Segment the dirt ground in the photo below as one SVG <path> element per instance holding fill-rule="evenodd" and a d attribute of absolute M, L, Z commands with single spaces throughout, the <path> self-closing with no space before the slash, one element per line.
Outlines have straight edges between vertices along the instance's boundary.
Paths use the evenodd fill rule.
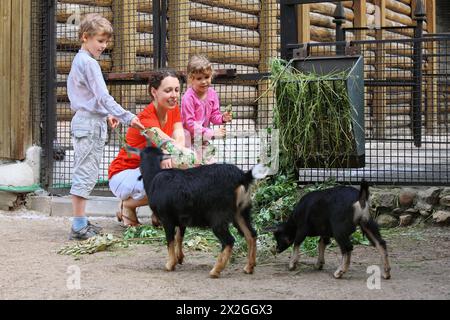
<path fill-rule="evenodd" d="M 127 248 L 118 248 L 89 255 L 83 255 L 79 261 L 70 256 L 58 255 L 57 251 L 67 243 L 70 219 L 60 217 L 50 217 L 34 212 L 21 210 L 14 212 L 0 211 L 0 235 L 2 242 L 0 249 L 0 299 L 186 299 L 203 300 L 222 299 L 279 300 L 284 299 L 450 299 L 450 227 L 435 227 L 398 229 L 386 237 L 392 268 L 392 280 L 381 280 L 380 289 L 369 289 L 366 282 L 371 275 L 366 272 L 369 265 L 380 265 L 380 259 L 375 248 L 360 245 L 355 247 L 349 272 L 340 280 L 336 280 L 331 276 L 338 264 L 339 255 L 337 249 L 327 249 L 325 257 L 326 263 L 322 271 L 314 271 L 315 258 L 302 255 L 301 263 L 295 272 L 287 271 L 289 255 L 283 254 L 265 261 L 257 266 L 253 275 L 247 275 L 242 272 L 245 261 L 239 258 L 226 267 L 220 279 L 209 279 L 208 274 L 216 259 L 211 253 L 185 250 L 185 263 L 174 272 L 163 271 L 167 254 L 165 244 L 151 245 L 133 245 Z M 121 235 L 123 230 L 113 218 L 99 218 L 91 220 L 104 228 L 106 232 Z M 74 270 L 80 270 L 79 290 L 70 285 Z"/>

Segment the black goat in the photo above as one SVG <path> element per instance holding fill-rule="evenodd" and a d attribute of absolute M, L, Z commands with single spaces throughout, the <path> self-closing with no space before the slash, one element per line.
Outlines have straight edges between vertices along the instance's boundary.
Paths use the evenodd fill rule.
<path fill-rule="evenodd" d="M 166 266 L 166 270 L 173 271 L 177 263 L 182 264 L 184 256 L 182 249 L 183 238 L 186 227 L 209 227 L 221 242 L 222 250 L 214 267 L 210 272 L 210 277 L 217 278 L 225 267 L 231 255 L 233 245 L 235 240 L 228 229 L 231 222 L 246 239 L 248 248 L 248 261 L 244 269 L 245 274 L 252 274 L 256 263 L 256 232 L 252 226 L 250 217 L 251 205 L 250 192 L 249 188 L 254 178 L 263 178 L 268 171 L 258 174 L 258 169 L 266 169 L 260 165 L 245 173 L 234 165 L 226 164 L 214 164 L 185 169 L 160 169 L 160 161 L 166 157 L 159 148 L 149 146 L 142 150 L 132 148 L 127 146 L 127 151 L 140 154 L 141 160 L 141 171 L 145 189 L 149 202 L 149 206 L 164 227 L 168 248 L 169 257 Z"/>
<path fill-rule="evenodd" d="M 368 183 L 363 180 L 359 191 L 354 187 L 339 186 L 324 190 L 311 192 L 304 196 L 296 206 L 288 220 L 269 230 L 273 232 L 277 243 L 276 252 L 281 253 L 294 243 L 293 252 L 289 265 L 289 270 L 295 270 L 299 257 L 299 247 L 307 236 L 321 236 L 318 248 L 318 260 L 315 268 L 321 270 L 324 264 L 324 253 L 326 245 L 330 243 L 330 238 L 333 237 L 339 245 L 342 255 L 342 262 L 334 274 L 334 278 L 340 278 L 349 268 L 351 253 L 353 247 L 350 237 L 358 225 L 369 240 L 380 252 L 384 266 L 383 278 L 390 279 L 390 269 L 385 241 L 381 237 L 377 223 L 370 217 L 368 200 L 369 196 L 369 190 Z"/>

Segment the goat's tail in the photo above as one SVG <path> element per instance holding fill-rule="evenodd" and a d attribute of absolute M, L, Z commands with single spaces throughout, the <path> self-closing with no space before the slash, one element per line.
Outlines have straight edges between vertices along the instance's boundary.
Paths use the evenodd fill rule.
<path fill-rule="evenodd" d="M 359 197 L 359 201 L 361 208 L 365 208 L 367 202 L 369 198 L 369 185 L 367 181 L 363 179 L 361 182 L 360 187 Z"/>

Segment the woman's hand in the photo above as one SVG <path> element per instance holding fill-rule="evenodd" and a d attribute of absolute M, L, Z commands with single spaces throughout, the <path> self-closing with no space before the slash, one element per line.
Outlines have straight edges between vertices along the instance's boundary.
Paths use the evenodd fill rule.
<path fill-rule="evenodd" d="M 161 169 L 171 169 L 172 167 L 172 160 L 173 159 L 169 158 L 164 160 L 160 162 Z"/>

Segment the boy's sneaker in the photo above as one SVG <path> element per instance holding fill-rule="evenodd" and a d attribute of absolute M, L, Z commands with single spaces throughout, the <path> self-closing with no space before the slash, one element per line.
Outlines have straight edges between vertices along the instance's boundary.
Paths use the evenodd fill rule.
<path fill-rule="evenodd" d="M 104 229 L 102 227 L 92 224 L 91 223 L 88 219 L 88 226 L 89 226 L 93 229 L 98 233 L 102 233 L 100 232 Z"/>
<path fill-rule="evenodd" d="M 70 233 L 69 240 L 85 240 L 90 238 L 99 234 L 99 233 L 92 225 L 88 223 L 88 225 L 87 225 L 78 231 L 74 231 L 72 228 Z"/>

